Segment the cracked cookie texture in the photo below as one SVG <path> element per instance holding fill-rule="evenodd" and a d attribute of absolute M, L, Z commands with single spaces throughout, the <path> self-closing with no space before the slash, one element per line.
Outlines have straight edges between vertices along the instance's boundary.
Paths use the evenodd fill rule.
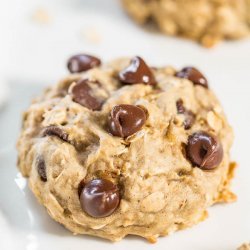
<path fill-rule="evenodd" d="M 34 100 L 23 116 L 23 124 L 17 145 L 18 151 L 18 166 L 23 176 L 28 178 L 30 188 L 41 204 L 45 206 L 50 216 L 75 234 L 88 234 L 108 239 L 117 242 L 127 235 L 138 235 L 154 243 L 159 236 L 164 236 L 178 230 L 193 226 L 207 217 L 207 208 L 218 202 L 230 202 L 235 200 L 235 196 L 229 188 L 235 166 L 230 160 L 229 152 L 233 139 L 233 134 L 219 102 L 207 85 L 197 84 L 193 76 L 203 77 L 200 72 L 184 70 L 185 74 L 180 74 L 173 67 L 150 68 L 140 57 L 131 59 L 118 59 L 106 64 L 97 65 L 87 70 L 72 74 L 48 89 L 39 97 Z M 96 107 L 92 98 L 98 100 Z"/>
<path fill-rule="evenodd" d="M 250 0 L 168 0 L 122 0 L 123 6 L 131 16 L 134 19 L 140 24 L 144 24 L 150 21 L 157 25 L 162 32 L 167 34 L 180 36 L 196 40 L 207 47 L 211 47 L 223 39 L 238 39 L 250 35 Z"/>

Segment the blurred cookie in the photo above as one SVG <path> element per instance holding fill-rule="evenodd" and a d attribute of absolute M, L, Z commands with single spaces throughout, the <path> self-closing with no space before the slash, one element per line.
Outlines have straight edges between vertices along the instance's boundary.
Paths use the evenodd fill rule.
<path fill-rule="evenodd" d="M 250 244 L 246 243 L 244 243 L 244 244 L 240 246 L 237 250 L 250 250 Z"/>
<path fill-rule="evenodd" d="M 156 24 L 162 32 L 171 35 L 186 37 L 197 41 L 207 47 L 211 47 L 222 39 L 238 39 L 250 35 L 250 0 L 193 0 L 142 0 L 122 0 L 124 7 L 131 16 L 140 24 L 144 24 L 150 21 Z"/>

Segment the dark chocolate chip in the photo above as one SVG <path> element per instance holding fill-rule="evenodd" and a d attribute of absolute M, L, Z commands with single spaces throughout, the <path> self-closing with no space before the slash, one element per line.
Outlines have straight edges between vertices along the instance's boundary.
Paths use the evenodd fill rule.
<path fill-rule="evenodd" d="M 86 79 L 84 79 L 79 81 L 78 81 L 74 87 L 72 89 L 72 95 L 73 101 L 74 101 L 87 108 L 91 110 L 101 110 L 102 104 L 102 102 L 95 97 L 93 95 L 92 90 L 88 83 L 90 82 Z"/>
<path fill-rule="evenodd" d="M 63 140 L 67 142 L 68 142 L 68 134 L 61 129 L 61 128 L 57 126 L 52 125 L 50 126 L 49 126 L 45 128 L 44 129 L 42 134 L 44 135 L 42 136 L 56 136 L 62 140 Z"/>
<path fill-rule="evenodd" d="M 36 163 L 38 174 L 39 175 L 41 180 L 44 182 L 48 181 L 47 180 L 46 168 L 46 164 L 43 158 L 42 157 L 38 157 L 36 161 Z"/>
<path fill-rule="evenodd" d="M 191 128 L 194 123 L 195 119 L 195 115 L 192 111 L 188 110 L 186 110 L 184 114 L 185 116 L 184 124 L 184 128 L 187 130 Z"/>
<path fill-rule="evenodd" d="M 80 203 L 83 210 L 89 215 L 93 217 L 99 218 L 109 216 L 115 211 L 119 204 L 120 199 L 119 190 L 117 186 L 110 181 L 105 179 L 94 179 L 86 184 L 82 190 L 80 197 Z"/>
<path fill-rule="evenodd" d="M 197 132 L 188 137 L 188 143 L 186 149 L 187 156 L 192 163 L 200 168 L 204 170 L 211 170 L 217 167 L 221 162 L 223 158 L 223 148 L 219 140 L 214 136 L 206 132 L 200 131 L 202 132 Z"/>
<path fill-rule="evenodd" d="M 119 79 L 122 83 L 127 84 L 134 84 L 143 83 L 149 85 L 155 85 L 156 83 L 156 81 L 152 71 L 151 70 L 142 58 L 135 56 L 131 61 L 129 66 L 121 71 L 119 74 Z"/>
<path fill-rule="evenodd" d="M 83 54 L 79 54 L 74 56 L 73 56 L 69 59 L 67 64 L 68 68 L 71 73 L 78 73 L 86 71 L 90 69 L 98 66 L 101 64 L 101 60 L 99 58 L 89 55 Z"/>
<path fill-rule="evenodd" d="M 184 123 L 182 124 L 184 124 L 184 128 L 187 130 L 191 128 L 195 120 L 195 115 L 192 111 L 188 110 L 184 107 L 183 101 L 184 100 L 180 99 L 176 102 L 177 110 L 177 111 L 179 114 L 183 114 L 185 117 Z"/>
<path fill-rule="evenodd" d="M 184 106 L 183 100 L 182 99 L 178 99 L 176 103 L 177 111 L 179 114 L 183 114 L 186 110 Z"/>
<path fill-rule="evenodd" d="M 206 88 L 208 88 L 208 82 L 204 75 L 198 70 L 196 68 L 192 67 L 185 67 L 180 71 L 176 73 L 176 77 L 183 78 L 185 78 L 191 81 L 196 85 L 200 85 Z"/>
<path fill-rule="evenodd" d="M 143 108 L 139 106 L 125 104 L 121 104 L 114 107 L 111 112 L 109 116 L 108 121 L 109 130 L 112 135 L 122 137 L 124 138 L 129 136 L 135 133 L 141 129 L 145 122 L 147 118 L 147 115 Z"/>

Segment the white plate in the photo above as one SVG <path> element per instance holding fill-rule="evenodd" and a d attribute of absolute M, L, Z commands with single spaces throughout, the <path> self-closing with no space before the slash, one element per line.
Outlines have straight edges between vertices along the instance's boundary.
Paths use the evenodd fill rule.
<path fill-rule="evenodd" d="M 2 31 L 6 34 L 6 45 L 9 52 L 2 58 L 5 63 L 7 77 L 10 83 L 11 95 L 9 104 L 0 114 L 0 239 L 0 250 L 42 250 L 46 249 L 61 250 L 72 249 L 76 250 L 85 249 L 97 250 L 105 248 L 110 249 L 164 249 L 179 250 L 183 249 L 202 250 L 232 250 L 245 241 L 250 241 L 250 169 L 249 165 L 250 119 L 250 40 L 246 40 L 222 44 L 211 50 L 204 49 L 192 42 L 149 33 L 137 26 L 122 12 L 116 0 L 56 0 L 52 1 L 46 0 L 10 0 L 1 2 L 0 10 L 4 10 L 1 17 L 5 17 L 6 28 Z M 43 207 L 39 205 L 29 190 L 25 179 L 21 177 L 16 168 L 16 160 L 15 143 L 20 125 L 21 112 L 28 104 L 32 96 L 40 92 L 41 88 L 36 83 L 51 84 L 65 74 L 65 61 L 68 56 L 81 51 L 87 52 L 101 56 L 105 60 L 120 56 L 141 55 L 152 65 L 164 65 L 169 64 L 179 67 L 186 65 L 193 65 L 198 67 L 208 76 L 211 86 L 218 95 L 235 130 L 236 138 L 231 157 L 239 163 L 239 167 L 233 187 L 239 198 L 237 203 L 226 205 L 218 205 L 209 209 L 210 217 L 204 222 L 190 229 L 159 239 L 158 243 L 153 245 L 138 237 L 129 237 L 118 243 L 113 244 L 106 241 L 86 236 L 74 236 L 60 225 L 50 219 Z M 49 22 L 42 23 L 33 17 L 40 8 L 49 16 Z"/>
<path fill-rule="evenodd" d="M 4 80 L 2 79 L 0 79 L 0 110 L 2 106 L 6 103 L 8 96 L 9 91 L 7 86 L 6 85 Z"/>

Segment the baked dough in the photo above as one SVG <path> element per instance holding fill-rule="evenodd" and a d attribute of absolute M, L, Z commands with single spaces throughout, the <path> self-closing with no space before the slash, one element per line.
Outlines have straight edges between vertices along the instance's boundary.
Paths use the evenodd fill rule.
<path fill-rule="evenodd" d="M 235 165 L 230 162 L 229 152 L 233 139 L 232 130 L 226 119 L 221 106 L 202 74 L 193 68 L 187 68 L 178 72 L 171 67 L 151 68 L 139 57 L 131 59 L 118 59 L 104 65 L 100 65 L 80 73 L 71 74 L 57 84 L 49 88 L 39 97 L 35 99 L 23 116 L 23 124 L 17 146 L 18 150 L 18 166 L 21 172 L 29 181 L 29 186 L 40 203 L 46 207 L 50 216 L 75 234 L 89 234 L 115 241 L 119 241 L 128 234 L 141 236 L 154 243 L 158 236 L 163 236 L 196 224 L 207 217 L 207 208 L 216 203 L 234 201 L 236 196 L 228 189 Z M 187 150 L 190 141 L 199 136 L 200 131 L 209 134 L 217 140 L 216 145 L 212 145 L 210 158 L 202 162 L 196 150 L 201 145 L 195 144 Z M 130 115 L 129 119 L 119 127 L 116 119 L 119 108 L 131 112 L 119 117 L 118 122 Z M 93 210 L 93 205 L 102 203 L 100 199 L 112 199 L 112 203 L 98 206 Z M 91 91 L 84 92 L 86 80 Z M 80 84 L 84 87 L 81 94 L 77 96 Z M 96 182 L 92 180 L 105 180 L 105 183 Z M 94 185 L 97 189 L 93 193 L 91 189 Z M 99 102 L 94 102 L 92 98 L 96 98 Z M 205 143 L 214 143 L 209 140 Z M 122 126 L 127 126 L 128 131 Z M 107 189 L 111 192 L 102 191 Z"/>
<path fill-rule="evenodd" d="M 245 243 L 241 245 L 237 250 L 250 250 L 250 244 L 249 243 Z"/>
<path fill-rule="evenodd" d="M 250 4 L 249 0 L 169 0 L 122 0 L 124 7 L 133 18 L 140 24 L 145 24 L 150 20 L 158 26 L 161 31 L 167 34 L 182 36 L 196 40 L 205 46 L 210 47 L 223 39 L 238 39 L 249 35 L 250 31 Z"/>

